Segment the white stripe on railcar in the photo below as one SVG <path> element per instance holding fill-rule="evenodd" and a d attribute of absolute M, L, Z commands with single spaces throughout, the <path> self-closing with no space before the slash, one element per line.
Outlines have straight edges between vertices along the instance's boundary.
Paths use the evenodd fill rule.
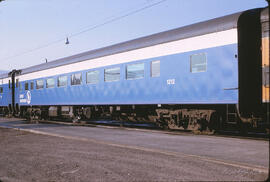
<path fill-rule="evenodd" d="M 2 81 L 3 84 L 8 84 L 10 82 L 8 81 L 12 79 L 8 78 L 4 78 Z"/>
<path fill-rule="evenodd" d="M 60 74 L 64 74 L 72 72 L 80 71 L 90 69 L 118 64 L 125 63 L 133 61 L 146 59 L 168 55 L 187 52 L 197 50 L 226 45 L 233 44 L 237 43 L 237 29 L 231 29 L 225 31 L 217 32 L 185 39 L 170 42 L 144 48 L 129 51 L 112 55 L 102 57 L 88 60 L 84 61 L 61 66 L 31 73 L 19 76 L 20 81 L 35 79 L 44 77 L 48 77 Z"/>

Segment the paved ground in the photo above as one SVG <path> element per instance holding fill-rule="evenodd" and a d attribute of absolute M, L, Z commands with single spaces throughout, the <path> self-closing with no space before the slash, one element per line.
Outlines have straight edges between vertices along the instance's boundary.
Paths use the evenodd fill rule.
<path fill-rule="evenodd" d="M 47 124 L 26 124 L 22 121 L 15 119 L 0 118 L 0 180 L 5 181 L 263 181 L 268 177 L 269 159 L 269 145 L 268 141 L 253 140 L 184 134 L 180 135 L 171 135 L 160 132 L 139 130 L 130 129 L 132 130 L 104 127 L 81 127 Z M 4 128 L 15 128 L 18 130 L 10 129 Z"/>

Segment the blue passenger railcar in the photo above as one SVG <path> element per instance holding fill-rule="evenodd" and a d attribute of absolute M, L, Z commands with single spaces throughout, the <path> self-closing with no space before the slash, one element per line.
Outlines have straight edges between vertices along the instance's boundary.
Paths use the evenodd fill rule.
<path fill-rule="evenodd" d="M 102 67 L 63 74 L 58 74 L 47 77 L 42 77 L 21 82 L 22 88 L 18 100 L 21 106 L 34 105 L 104 105 L 149 104 L 222 104 L 236 104 L 238 101 L 238 93 L 237 89 L 238 84 L 237 67 L 237 61 L 235 57 L 237 50 L 237 44 L 232 44 L 228 45 L 215 47 L 182 53 L 133 61 L 131 62 Z M 93 74 L 88 76 L 90 80 L 96 71 L 94 83 L 87 83 L 87 73 Z M 66 82 L 63 86 L 58 86 L 59 78 L 66 78 Z M 71 80 L 74 75 L 78 75 L 78 83 L 73 84 Z M 159 73 L 152 75 L 151 70 Z M 106 71 L 113 71 L 106 75 Z M 41 86 L 36 85 L 41 81 Z M 30 93 L 31 97 L 26 95 Z M 218 57 L 222 54 L 222 58 Z"/>
<path fill-rule="evenodd" d="M 1 74 L 0 77 L 0 114 L 4 114 L 8 113 L 8 107 L 9 103 L 11 103 L 12 96 L 11 91 L 9 88 L 10 85 L 7 83 L 9 83 L 8 74 Z"/>
<path fill-rule="evenodd" d="M 65 58 L 20 70 L 12 70 L 9 78 L 12 82 L 12 93 L 3 104 L 8 105 L 11 110 L 19 111 L 21 115 L 25 115 L 41 117 L 59 117 L 82 118 L 90 119 L 95 117 L 109 115 L 114 118 L 155 121 L 162 125 L 179 128 L 198 129 L 216 129 L 220 127 L 220 123 L 239 123 L 238 121 L 250 121 L 250 117 L 263 118 L 264 116 L 261 111 L 265 109 L 266 105 L 261 103 L 262 73 L 259 69 L 262 61 L 260 48 L 262 35 L 260 17 L 261 8 L 227 16 L 156 34 Z M 252 107 L 245 107 L 252 102 Z M 4 88 L 8 94 L 8 88 Z"/>

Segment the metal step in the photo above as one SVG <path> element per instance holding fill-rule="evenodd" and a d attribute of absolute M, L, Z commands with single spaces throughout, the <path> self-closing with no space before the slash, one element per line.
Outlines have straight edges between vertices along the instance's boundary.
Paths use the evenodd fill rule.
<path fill-rule="evenodd" d="M 237 115 L 236 113 L 227 113 L 227 119 L 226 123 L 231 124 L 237 124 L 237 119 L 236 121 Z"/>

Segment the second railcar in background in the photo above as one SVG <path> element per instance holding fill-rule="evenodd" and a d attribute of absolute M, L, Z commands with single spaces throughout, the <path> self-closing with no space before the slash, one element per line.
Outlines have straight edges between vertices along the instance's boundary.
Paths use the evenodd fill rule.
<path fill-rule="evenodd" d="M 16 113 L 21 116 L 44 118 L 57 118 L 90 119 L 102 117 L 110 117 L 115 119 L 156 122 L 162 127 L 169 128 L 182 128 L 192 130 L 215 130 L 233 127 L 243 130 L 250 128 L 264 131 L 267 127 L 269 100 L 269 32 L 267 28 L 269 22 L 268 8 L 250 10 L 152 35 L 103 48 L 87 52 L 20 70 L 13 70 L 8 74 L 0 76 L 0 96 L 0 105 L 2 113 Z"/>

